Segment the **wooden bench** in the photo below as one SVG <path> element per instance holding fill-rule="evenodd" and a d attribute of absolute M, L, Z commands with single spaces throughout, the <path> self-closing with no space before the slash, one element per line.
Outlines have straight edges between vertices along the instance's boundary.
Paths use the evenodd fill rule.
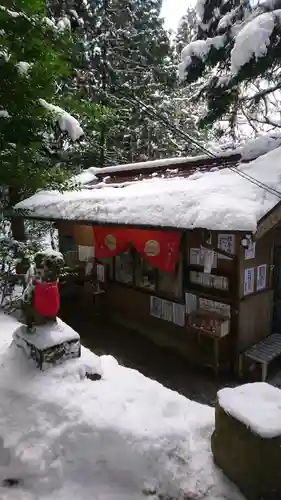
<path fill-rule="evenodd" d="M 253 361 L 262 365 L 262 382 L 266 381 L 268 368 L 269 363 L 281 355 L 281 334 L 274 333 L 258 343 L 254 345 L 250 348 L 244 352 L 240 354 L 239 359 L 239 374 L 241 377 L 243 370 L 243 358 L 247 358 Z"/>

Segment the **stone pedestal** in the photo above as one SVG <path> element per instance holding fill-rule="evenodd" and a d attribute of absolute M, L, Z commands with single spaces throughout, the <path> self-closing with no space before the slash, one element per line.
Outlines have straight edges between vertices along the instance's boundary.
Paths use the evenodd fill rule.
<path fill-rule="evenodd" d="M 249 411 L 252 404 L 252 411 L 248 415 L 242 400 L 238 401 L 236 416 L 233 410 L 235 406 L 232 402 L 237 402 L 234 397 L 233 401 L 230 397 L 230 409 L 222 404 L 219 397 L 216 406 L 215 428 L 211 443 L 214 461 L 223 471 L 238 487 L 248 500 L 262 500 L 281 499 L 281 438 L 276 424 L 274 429 L 270 428 L 276 415 L 278 423 L 278 415 L 274 414 L 274 404 L 271 400 L 274 388 L 269 386 L 269 398 L 256 404 L 254 392 L 248 399 Z M 262 420 L 264 414 L 264 422 L 268 421 L 268 428 L 259 425 Z M 238 390 L 236 389 L 225 389 L 219 392 Z M 256 384 L 247 384 L 247 386 L 256 386 Z M 277 406 L 280 396 L 276 401 Z M 242 417 L 238 418 L 240 412 Z"/>
<path fill-rule="evenodd" d="M 37 325 L 34 333 L 28 333 L 26 326 L 22 325 L 16 329 L 13 335 L 13 340 L 17 346 L 23 348 L 27 356 L 35 361 L 37 366 L 42 370 L 44 370 L 50 366 L 62 362 L 66 360 L 80 357 L 81 353 L 80 337 L 78 333 L 59 319 L 57 317 L 56 321 L 42 325 Z"/>

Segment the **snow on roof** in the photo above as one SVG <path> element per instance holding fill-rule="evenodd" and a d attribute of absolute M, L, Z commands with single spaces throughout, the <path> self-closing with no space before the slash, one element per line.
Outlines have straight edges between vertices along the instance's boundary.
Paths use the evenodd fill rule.
<path fill-rule="evenodd" d="M 84 185 L 90 184 L 91 182 L 96 181 L 99 174 L 112 174 L 123 171 L 124 172 L 138 170 L 155 169 L 161 169 L 165 167 L 174 167 L 178 165 L 186 165 L 197 162 L 208 161 L 210 160 L 210 155 L 205 154 L 189 157 L 177 157 L 144 161 L 146 162 L 141 162 L 111 166 L 101 168 L 97 167 L 91 167 L 83 171 L 79 174 L 75 176 L 74 180 L 78 183 Z M 210 153 L 222 159 L 230 157 L 234 155 L 240 155 L 242 160 L 248 161 L 264 154 L 280 146 L 281 146 L 281 134 L 276 131 L 261 135 L 254 139 L 248 141 L 244 144 L 238 147 L 226 150 L 222 150 L 220 146 L 215 149 L 213 145 L 209 147 Z"/>
<path fill-rule="evenodd" d="M 206 155 L 201 155 L 186 157 L 177 157 L 152 160 L 148 160 L 143 162 L 139 162 L 102 167 L 91 167 L 81 172 L 72 179 L 79 184 L 86 185 L 98 179 L 97 175 L 114 174 L 118 172 L 122 172 L 146 170 L 154 170 L 178 166 L 182 166 L 192 164 L 199 162 L 210 161 L 210 156 Z M 220 158 L 225 159 L 234 155 L 235 154 L 241 155 L 242 148 L 238 149 L 240 150 L 216 151 L 216 153 Z"/>
<path fill-rule="evenodd" d="M 116 500 L 140 500 L 146 498 L 194 498 L 209 500 L 243 500 L 242 496 L 233 484 L 225 478 L 213 463 L 210 441 L 215 422 L 214 409 L 194 402 L 131 369 L 120 366 L 116 360 L 110 356 L 98 357 L 82 346 L 81 359 L 70 360 L 41 373 L 26 357 L 23 351 L 14 345 L 10 346 L 12 335 L 18 324 L 14 319 L 1 313 L 0 363 L 1 433 L 9 460 L 7 464 L 3 464 L 3 443 L 0 444 L 0 481 L 1 499 L 67 500 L 88 500 L 94 498 Z M 85 378 L 85 365 L 103 373 L 101 381 L 92 381 Z M 1 486 L 4 478 L 20 478 L 22 482 L 13 490 Z"/>
<path fill-rule="evenodd" d="M 209 160 L 211 158 L 207 155 L 196 155 L 198 156 L 184 157 L 179 157 L 160 159 L 134 163 L 117 165 L 118 166 L 111 166 L 100 168 L 92 169 L 96 174 L 101 173 L 109 173 L 107 174 L 124 171 L 127 171 L 146 169 L 160 169 L 164 167 L 170 167 L 178 165 L 182 165 L 197 162 Z M 220 154 L 221 157 L 226 158 L 229 156 L 233 155 L 233 151 L 227 151 Z"/>
<path fill-rule="evenodd" d="M 243 423 L 255 433 L 264 438 L 273 438 L 281 435 L 281 390 L 266 383 L 250 383 L 234 388 L 224 388 L 218 392 L 218 398 L 220 406 L 224 409 L 224 411 Z"/>
<path fill-rule="evenodd" d="M 248 141 L 240 147 L 236 148 L 235 152 L 240 153 L 243 160 L 246 161 L 253 159 L 265 154 L 270 151 L 275 149 L 281 145 L 281 134 L 275 131 L 276 132 L 271 132 L 266 134 L 262 134 L 258 136 L 254 139 Z"/>
<path fill-rule="evenodd" d="M 255 160 L 246 164 L 242 164 L 234 171 L 228 168 L 216 169 L 206 172 L 196 172 L 186 178 L 180 176 L 172 178 L 154 177 L 135 182 L 120 183 L 117 188 L 103 183 L 97 183 L 90 189 L 63 193 L 57 192 L 40 192 L 16 205 L 15 209 L 24 210 L 26 215 L 55 220 L 59 219 L 87 221 L 102 224 L 110 223 L 124 225 L 128 224 L 161 227 L 172 227 L 184 229 L 205 228 L 212 230 L 229 230 L 256 231 L 258 221 L 280 201 L 280 197 L 273 195 L 238 174 L 247 174 L 270 187 L 281 192 L 281 146 Z"/>

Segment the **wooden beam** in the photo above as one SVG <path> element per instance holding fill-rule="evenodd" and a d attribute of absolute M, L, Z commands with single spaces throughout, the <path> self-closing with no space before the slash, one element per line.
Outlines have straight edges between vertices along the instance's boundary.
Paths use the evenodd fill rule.
<path fill-rule="evenodd" d="M 216 234 L 221 233 L 227 233 L 232 234 L 234 233 L 244 235 L 252 231 L 238 230 L 234 230 L 226 229 L 222 228 L 217 230 L 210 230 L 207 228 L 202 228 L 198 227 L 194 228 L 178 227 L 175 226 L 143 224 L 135 223 L 125 223 L 102 221 L 89 220 L 77 219 L 61 218 L 42 216 L 37 216 L 27 211 L 15 211 L 11 214 L 10 212 L 5 214 L 7 217 L 11 217 L 12 214 L 15 217 L 19 217 L 30 220 L 45 221 L 54 222 L 58 224 L 65 223 L 70 223 L 82 225 L 95 226 L 111 227 L 130 228 L 140 229 L 159 230 L 164 230 L 173 232 L 178 231 L 204 231 L 208 230 Z M 230 258 L 233 258 L 233 255 L 229 253 L 219 249 L 213 249 Z"/>
<path fill-rule="evenodd" d="M 257 240 L 261 238 L 270 230 L 277 226 L 278 224 L 281 220 L 281 201 L 276 205 L 263 217 L 262 217 L 258 223 L 257 230 L 254 236 L 255 236 L 256 241 Z"/>

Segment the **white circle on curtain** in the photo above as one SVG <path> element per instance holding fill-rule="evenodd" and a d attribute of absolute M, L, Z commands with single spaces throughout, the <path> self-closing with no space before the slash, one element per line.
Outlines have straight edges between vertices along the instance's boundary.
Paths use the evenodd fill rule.
<path fill-rule="evenodd" d="M 148 240 L 145 245 L 145 249 L 144 249 L 147 256 L 151 256 L 151 257 L 159 255 L 160 251 L 160 245 L 158 241 L 154 240 Z"/>
<path fill-rule="evenodd" d="M 112 251 L 116 250 L 117 243 L 116 242 L 116 238 L 112 235 L 110 234 L 106 236 L 105 240 L 105 244 L 108 249 Z"/>

